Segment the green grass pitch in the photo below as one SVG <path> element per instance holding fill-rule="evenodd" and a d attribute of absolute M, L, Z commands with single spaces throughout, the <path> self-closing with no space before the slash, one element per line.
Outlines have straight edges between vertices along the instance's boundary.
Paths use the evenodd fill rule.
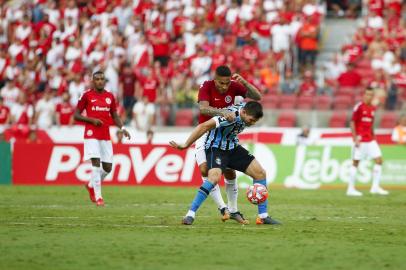
<path fill-rule="evenodd" d="M 38 269 L 98 269 L 213 269 L 358 269 L 406 269 L 406 200 L 405 191 L 392 191 L 388 197 L 371 196 L 364 190 L 363 198 L 347 198 L 342 190 L 320 190 L 310 191 L 277 189 L 270 192 L 270 211 L 273 217 L 283 222 L 282 226 L 275 227 L 255 225 L 256 207 L 246 201 L 244 191 L 240 191 L 239 205 L 241 210 L 250 221 L 251 225 L 241 226 L 233 221 L 221 222 L 213 202 L 209 198 L 200 210 L 193 226 L 182 226 L 180 222 L 196 192 L 196 188 L 117 187 L 103 187 L 103 193 L 107 207 L 97 208 L 91 204 L 83 187 L 28 187 L 0 186 L 0 270 L 19 269 L 33 270 Z"/>

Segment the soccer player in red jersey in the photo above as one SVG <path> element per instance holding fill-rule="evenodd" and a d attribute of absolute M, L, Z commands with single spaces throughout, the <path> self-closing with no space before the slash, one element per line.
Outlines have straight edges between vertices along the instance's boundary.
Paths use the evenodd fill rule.
<path fill-rule="evenodd" d="M 74 116 L 75 120 L 85 122 L 84 143 L 84 160 L 91 160 L 92 166 L 91 178 L 86 187 L 89 193 L 91 201 L 96 203 L 97 206 L 104 206 L 104 202 L 101 191 L 101 181 L 111 172 L 112 168 L 113 154 L 109 131 L 109 126 L 113 121 L 121 130 L 126 138 L 130 139 L 130 133 L 124 128 L 116 109 L 116 102 L 113 94 L 104 89 L 106 83 L 105 74 L 101 71 L 96 71 L 92 77 L 93 89 L 89 89 L 83 93 L 79 100 Z M 80 115 L 85 109 L 87 116 Z"/>
<path fill-rule="evenodd" d="M 349 196 L 362 196 L 362 193 L 355 189 L 356 174 L 359 163 L 360 160 L 364 158 L 373 159 L 375 163 L 373 170 L 372 186 L 369 192 L 373 194 L 386 195 L 390 193 L 380 187 L 380 182 L 382 167 L 382 153 L 375 139 L 373 128 L 374 116 L 376 108 L 371 104 L 374 97 L 374 92 L 372 88 L 367 88 L 363 97 L 363 101 L 355 105 L 352 116 L 352 120 L 350 125 L 354 143 L 352 153 L 353 164 L 350 170 L 350 177 L 348 185 L 347 194 Z"/>
<path fill-rule="evenodd" d="M 224 109 L 234 104 L 235 96 L 247 97 L 256 100 L 260 100 L 261 96 L 260 91 L 238 74 L 231 74 L 231 70 L 226 66 L 218 66 L 215 71 L 215 76 L 214 80 L 205 81 L 200 87 L 198 96 L 199 108 L 200 112 L 199 119 L 199 123 L 203 123 L 215 116 L 222 116 L 231 122 L 235 120 L 236 115 Z M 227 169 L 224 173 L 227 198 L 228 198 L 228 207 L 225 203 L 222 197 L 220 189 L 218 185 L 213 188 L 210 194 L 221 213 L 223 221 L 231 218 L 243 224 L 248 224 L 248 221 L 243 218 L 237 207 L 238 189 L 235 170 Z M 203 181 L 207 181 L 208 171 L 207 163 L 204 145 L 207 137 L 207 133 L 196 141 L 195 146 L 195 158 L 202 175 Z"/>

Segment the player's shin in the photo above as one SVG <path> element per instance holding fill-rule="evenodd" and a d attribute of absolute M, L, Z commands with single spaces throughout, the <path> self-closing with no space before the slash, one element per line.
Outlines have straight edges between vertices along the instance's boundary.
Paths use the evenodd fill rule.
<path fill-rule="evenodd" d="M 355 185 L 357 170 L 357 166 L 356 168 L 353 164 L 350 168 L 350 172 L 348 186 L 348 190 L 353 190 L 355 189 Z"/>
<path fill-rule="evenodd" d="M 193 201 L 192 202 L 190 209 L 187 214 L 187 216 L 191 216 L 194 217 L 195 215 L 195 213 L 206 199 L 210 192 L 213 188 L 214 186 L 211 182 L 207 181 L 205 181 L 200 187 Z"/>
<path fill-rule="evenodd" d="M 95 199 L 97 200 L 100 198 L 102 198 L 101 187 L 101 171 L 100 167 L 96 167 L 92 166 L 91 181 L 91 183 L 94 189 L 95 195 Z"/>
<path fill-rule="evenodd" d="M 373 178 L 372 189 L 376 189 L 380 187 L 380 182 L 382 171 L 382 166 L 378 164 L 375 164 L 373 168 Z"/>
<path fill-rule="evenodd" d="M 100 170 L 101 180 L 103 181 L 105 178 L 109 173 L 110 172 L 106 172 L 102 167 Z"/>
<path fill-rule="evenodd" d="M 268 199 L 263 202 L 264 203 L 258 204 L 258 216 L 261 218 L 265 218 L 269 216 L 267 210 L 268 203 Z M 254 184 L 261 184 L 265 186 L 265 187 L 267 186 L 266 179 L 261 179 L 263 180 L 253 180 Z"/>
<path fill-rule="evenodd" d="M 225 187 L 227 196 L 228 204 L 228 208 L 231 213 L 234 213 L 238 211 L 237 201 L 238 197 L 238 187 L 236 179 L 225 179 Z"/>
<path fill-rule="evenodd" d="M 215 184 L 213 188 L 210 193 L 210 197 L 211 196 L 213 200 L 216 204 L 219 210 L 223 208 L 227 206 L 226 205 L 222 197 L 220 188 L 218 184 Z M 207 177 L 202 177 L 203 181 L 203 182 L 208 181 Z"/>

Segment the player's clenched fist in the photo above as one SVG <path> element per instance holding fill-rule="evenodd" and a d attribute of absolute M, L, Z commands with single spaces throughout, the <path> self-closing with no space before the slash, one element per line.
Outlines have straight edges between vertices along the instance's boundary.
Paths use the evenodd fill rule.
<path fill-rule="evenodd" d="M 244 85 L 246 82 L 246 80 L 240 75 L 236 73 L 232 75 L 232 79 L 235 80 L 240 83 Z"/>
<path fill-rule="evenodd" d="M 104 124 L 103 123 L 100 119 L 97 119 L 93 118 L 92 120 L 92 124 L 96 126 L 100 126 Z"/>
<path fill-rule="evenodd" d="M 185 149 L 188 147 L 184 144 L 179 144 L 174 141 L 170 141 L 169 143 L 173 148 L 181 150 Z"/>

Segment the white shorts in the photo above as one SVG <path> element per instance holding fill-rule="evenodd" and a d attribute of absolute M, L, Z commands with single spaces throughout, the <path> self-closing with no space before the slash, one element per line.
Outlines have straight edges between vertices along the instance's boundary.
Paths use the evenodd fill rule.
<path fill-rule="evenodd" d="M 208 161 L 206 160 L 205 147 L 205 142 L 208 135 L 208 132 L 207 132 L 201 136 L 195 143 L 195 158 L 198 165 L 199 166 L 204 163 Z"/>
<path fill-rule="evenodd" d="M 382 156 L 381 150 L 380 149 L 376 141 L 374 140 L 370 142 L 361 142 L 359 146 L 360 147 L 355 147 L 355 145 L 353 145 L 352 150 L 352 159 L 354 160 L 369 159 L 375 159 Z"/>
<path fill-rule="evenodd" d="M 88 160 L 92 158 L 99 158 L 101 162 L 110 163 L 114 162 L 113 161 L 113 153 L 112 144 L 110 140 L 85 139 L 84 142 L 84 160 Z"/>

